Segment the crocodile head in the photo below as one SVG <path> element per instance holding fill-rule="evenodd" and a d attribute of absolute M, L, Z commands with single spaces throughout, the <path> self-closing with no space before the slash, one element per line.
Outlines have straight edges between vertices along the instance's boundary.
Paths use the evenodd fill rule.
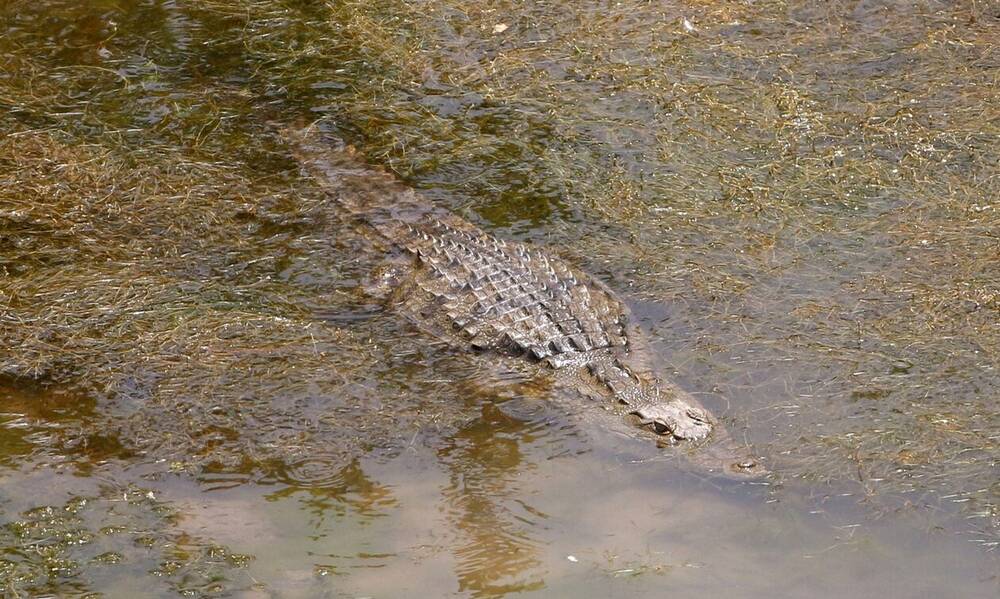
<path fill-rule="evenodd" d="M 635 423 L 656 435 L 663 445 L 676 445 L 680 449 L 686 449 L 687 458 L 701 470 L 728 477 L 753 478 L 762 476 L 768 472 L 745 444 L 736 443 L 717 419 L 690 394 L 660 379 L 656 374 L 645 368 L 630 368 L 622 354 L 597 353 L 585 357 L 587 372 L 610 391 L 627 413 L 636 419 Z"/>
<path fill-rule="evenodd" d="M 637 406 L 628 411 L 637 418 L 640 425 L 659 435 L 665 445 L 679 445 L 683 442 L 691 445 L 686 452 L 687 459 L 702 471 L 731 478 L 758 478 L 767 474 L 767 470 L 746 444 L 737 443 L 717 420 L 690 395 L 677 389 L 673 389 L 670 398 L 664 401 L 662 394 L 637 400 Z"/>
<path fill-rule="evenodd" d="M 707 438 L 711 433 L 715 425 L 714 419 L 707 410 L 678 399 L 662 403 L 648 403 L 632 409 L 630 413 L 638 417 L 640 424 L 646 426 L 652 431 L 660 435 L 668 435 L 674 439 L 679 440 L 698 441 Z"/>

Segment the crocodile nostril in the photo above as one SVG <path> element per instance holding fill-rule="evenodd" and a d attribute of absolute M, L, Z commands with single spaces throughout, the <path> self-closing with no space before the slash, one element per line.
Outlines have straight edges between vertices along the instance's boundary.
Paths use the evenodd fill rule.
<path fill-rule="evenodd" d="M 704 411 L 697 409 L 689 409 L 686 411 L 686 415 L 696 422 L 701 423 L 710 423 L 709 417 Z"/>

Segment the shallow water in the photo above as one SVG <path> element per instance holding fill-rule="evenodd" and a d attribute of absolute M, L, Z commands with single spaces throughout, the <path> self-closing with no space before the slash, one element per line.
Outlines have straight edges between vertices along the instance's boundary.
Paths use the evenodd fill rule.
<path fill-rule="evenodd" d="M 1000 96 L 1000 8 L 989 2 L 546 2 L 229 0 L 42 0 L 0 6 L 0 586 L 6 596 L 468 597 L 545 596 L 997 596 L 1000 519 L 1000 287 Z M 679 452 L 625 434 L 584 407 L 553 400 L 550 382 L 498 369 L 431 339 L 363 291 L 382 259 L 348 217 L 302 174 L 272 124 L 320 119 L 423 196 L 501 237 L 538 243 L 607 283 L 630 305 L 670 377 L 705 403 L 773 472 L 759 481 L 708 478 Z"/>

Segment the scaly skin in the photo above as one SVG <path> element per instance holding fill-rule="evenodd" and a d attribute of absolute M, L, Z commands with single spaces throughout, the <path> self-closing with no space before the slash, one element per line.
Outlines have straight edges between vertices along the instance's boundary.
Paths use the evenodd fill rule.
<path fill-rule="evenodd" d="M 507 359 L 521 358 L 553 370 L 559 386 L 594 397 L 608 399 L 638 426 L 672 443 L 686 442 L 700 445 L 690 454 L 693 461 L 712 471 L 739 476 L 755 476 L 764 471 L 745 449 L 735 444 L 713 416 L 691 395 L 656 377 L 642 332 L 634 326 L 628 309 L 607 286 L 527 244 L 504 242 L 454 215 L 430 205 L 386 173 L 365 164 L 350 147 L 311 128 L 282 130 L 303 168 L 341 204 L 369 227 L 381 244 L 409 257 L 393 274 L 394 282 L 391 304 L 425 330 L 455 346 Z"/>

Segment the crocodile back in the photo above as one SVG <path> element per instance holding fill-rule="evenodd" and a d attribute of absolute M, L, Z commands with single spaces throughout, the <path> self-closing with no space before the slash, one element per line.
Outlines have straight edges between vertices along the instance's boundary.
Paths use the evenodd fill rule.
<path fill-rule="evenodd" d="M 629 344 L 627 311 L 620 301 L 588 277 L 576 271 L 562 261 L 519 243 L 504 242 L 455 217 L 446 217 L 401 225 L 393 241 L 415 257 L 419 265 L 409 282 L 396 293 L 401 306 L 416 322 L 447 318 L 452 330 L 474 349 L 526 356 L 558 368 L 584 355 L 600 350 L 626 350 Z"/>
<path fill-rule="evenodd" d="M 394 295 L 396 307 L 425 329 L 478 350 L 525 356 L 559 368 L 568 363 L 579 363 L 581 357 L 599 350 L 627 350 L 629 346 L 628 310 L 606 287 L 558 259 L 523 244 L 502 241 L 449 212 L 434 206 L 382 169 L 367 164 L 353 148 L 315 126 L 281 130 L 301 165 L 335 200 L 373 229 L 381 240 L 412 255 L 417 265 L 401 282 Z"/>

